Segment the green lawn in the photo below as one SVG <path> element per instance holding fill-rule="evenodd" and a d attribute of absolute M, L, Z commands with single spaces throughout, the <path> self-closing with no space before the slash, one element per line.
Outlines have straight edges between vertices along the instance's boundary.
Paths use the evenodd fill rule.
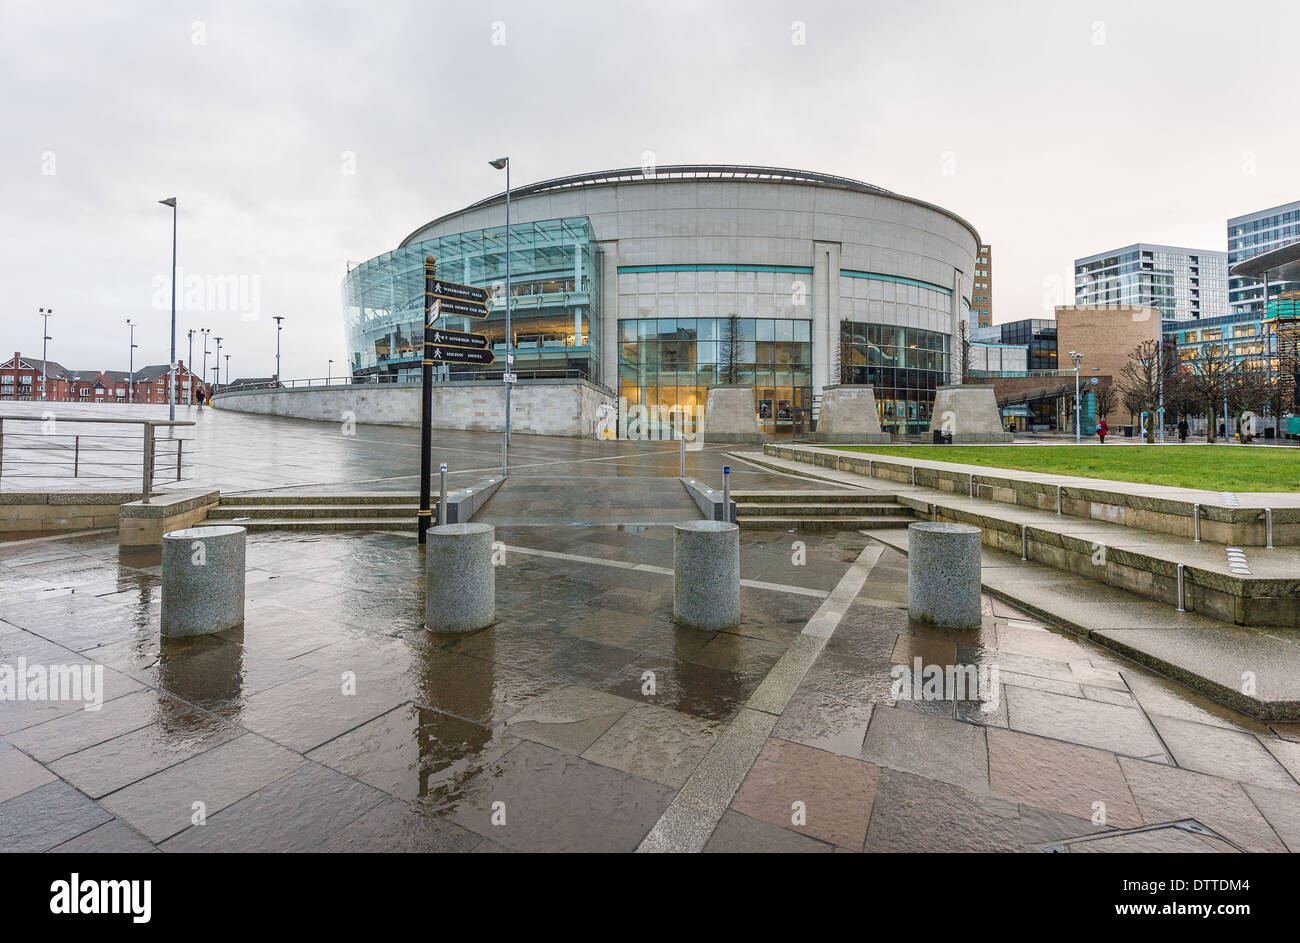
<path fill-rule="evenodd" d="M 1168 445 L 1016 446 L 922 446 L 842 447 L 843 451 L 865 452 L 1030 471 L 1222 491 L 1300 492 L 1300 450 L 1251 446 Z"/>

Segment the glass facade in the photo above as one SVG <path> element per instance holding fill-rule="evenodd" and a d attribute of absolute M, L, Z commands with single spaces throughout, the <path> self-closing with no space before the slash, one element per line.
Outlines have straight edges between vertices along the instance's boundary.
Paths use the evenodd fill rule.
<path fill-rule="evenodd" d="M 619 389 L 621 415 L 634 406 L 658 407 L 660 414 L 685 407 L 699 419 L 703 417 L 709 386 L 727 383 L 728 318 L 677 317 L 620 320 Z M 738 318 L 735 333 L 735 384 L 754 386 L 760 425 L 768 435 L 792 434 L 796 421 L 810 414 L 812 378 L 811 321 L 768 318 Z"/>
<path fill-rule="evenodd" d="M 1114 252 L 1077 260 L 1075 264 L 1075 303 L 1082 305 L 1110 304 L 1151 306 L 1157 308 L 1163 320 L 1183 320 L 1219 317 L 1227 314 L 1228 258 L 1226 253 L 1146 244 L 1137 244 Z"/>
<path fill-rule="evenodd" d="M 1228 220 L 1227 226 L 1228 244 L 1228 260 L 1231 265 L 1300 241 L 1300 201 Z M 1263 313 L 1263 285 L 1260 279 L 1234 277 L 1229 280 L 1229 295 L 1232 315 L 1260 317 Z M 1269 280 L 1269 298 L 1300 290 L 1300 283 Z"/>
<path fill-rule="evenodd" d="M 492 289 L 488 319 L 444 317 L 442 327 L 486 334 L 497 360 L 489 367 L 461 365 L 442 366 L 443 379 L 468 379 L 501 374 L 505 366 L 505 314 L 506 235 L 504 226 L 460 233 L 408 245 L 351 268 L 341 287 L 353 376 L 392 374 L 418 381 L 422 353 L 425 256 L 436 258 L 438 275 L 451 281 Z M 599 357 L 600 337 L 599 251 L 588 218 L 576 217 L 510 225 L 511 312 L 516 371 L 526 377 L 585 377 L 600 383 Z"/>
<path fill-rule="evenodd" d="M 950 382 L 946 334 L 910 327 L 841 321 L 840 380 L 845 383 L 872 385 L 883 431 L 898 434 L 918 434 L 928 430 L 936 388 Z"/>

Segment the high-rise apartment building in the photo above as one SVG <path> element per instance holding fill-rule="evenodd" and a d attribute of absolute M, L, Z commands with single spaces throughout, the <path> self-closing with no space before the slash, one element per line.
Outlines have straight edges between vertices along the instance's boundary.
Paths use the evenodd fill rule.
<path fill-rule="evenodd" d="M 1162 320 L 1187 320 L 1228 315 L 1228 252 L 1140 243 L 1075 260 L 1075 300 L 1077 305 L 1121 305 L 1153 307 L 1160 311 Z"/>
<path fill-rule="evenodd" d="M 1228 260 L 1230 265 L 1300 241 L 1300 200 L 1285 205 L 1273 207 L 1227 220 Z M 1232 314 L 1244 317 L 1260 317 L 1263 313 L 1263 284 L 1261 280 L 1232 276 L 1228 283 L 1229 302 Z M 1274 298 L 1281 294 L 1300 290 L 1300 282 L 1269 281 L 1269 298 Z"/>
<path fill-rule="evenodd" d="M 973 277 L 972 293 L 970 306 L 972 327 L 987 327 L 992 325 L 991 246 L 981 243 Z"/>

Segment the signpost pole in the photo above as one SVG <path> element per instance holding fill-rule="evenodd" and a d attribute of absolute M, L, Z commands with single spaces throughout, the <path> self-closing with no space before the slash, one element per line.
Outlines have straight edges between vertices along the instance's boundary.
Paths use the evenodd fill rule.
<path fill-rule="evenodd" d="M 426 256 L 425 266 L 424 330 L 423 334 L 421 379 L 422 385 L 420 499 L 417 522 L 418 534 L 418 544 L 426 544 L 426 535 L 431 519 L 431 433 L 432 411 L 432 370 L 430 326 L 432 313 L 437 302 L 432 292 L 436 269 L 436 259 L 432 256 Z"/>

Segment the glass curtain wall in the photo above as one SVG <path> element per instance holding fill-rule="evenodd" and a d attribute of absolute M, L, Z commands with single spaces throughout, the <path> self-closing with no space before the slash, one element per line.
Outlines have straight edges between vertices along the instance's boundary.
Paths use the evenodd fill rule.
<path fill-rule="evenodd" d="M 841 346 L 840 357 L 842 382 L 873 386 L 883 432 L 903 435 L 923 433 L 929 428 L 936 388 L 950 382 L 946 334 L 909 327 L 844 321 L 841 325 Z"/>
<path fill-rule="evenodd" d="M 728 382 L 728 318 L 620 319 L 619 396 L 624 418 L 631 407 L 657 407 L 660 415 L 684 407 L 690 409 L 698 421 L 703 419 L 708 387 Z M 760 427 L 770 435 L 791 435 L 798 411 L 811 402 L 811 322 L 807 320 L 740 318 L 736 321 L 734 346 L 735 384 L 754 387 Z"/>
<path fill-rule="evenodd" d="M 406 246 L 358 265 L 348 273 L 341 287 L 353 376 L 388 374 L 418 380 L 422 340 L 425 256 L 436 258 L 438 275 L 451 281 L 492 289 L 487 320 L 450 316 L 440 322 L 445 328 L 486 334 L 497 360 L 489 367 L 462 365 L 443 366 L 444 379 L 469 379 L 496 376 L 505 370 L 505 315 L 506 234 L 503 226 L 450 235 Z M 598 250 L 588 218 L 582 217 L 513 224 L 510 228 L 510 259 L 515 371 L 523 377 L 586 377 L 599 383 L 600 319 Z"/>

